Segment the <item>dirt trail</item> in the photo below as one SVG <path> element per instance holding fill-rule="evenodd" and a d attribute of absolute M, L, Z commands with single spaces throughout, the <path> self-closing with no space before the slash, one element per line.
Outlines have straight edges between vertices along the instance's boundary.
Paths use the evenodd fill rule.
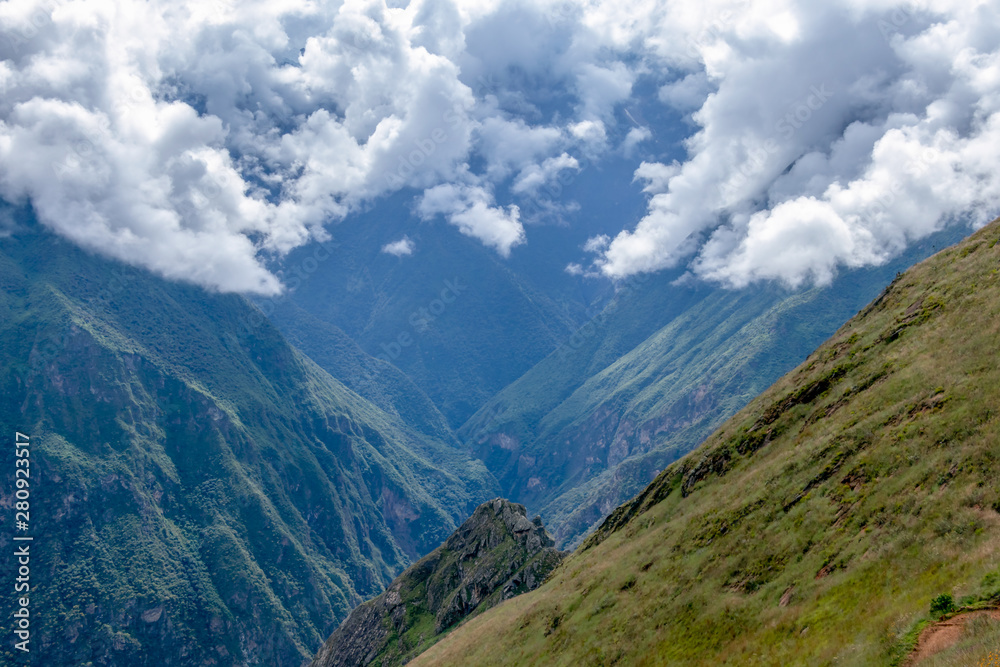
<path fill-rule="evenodd" d="M 965 624 L 976 618 L 986 616 L 994 620 L 1000 621 L 1000 609 L 990 609 L 970 612 L 961 614 L 929 626 L 922 631 L 918 640 L 916 647 L 904 664 L 904 667 L 913 667 L 919 664 L 924 660 L 940 652 L 949 648 L 961 640 L 964 634 Z"/>

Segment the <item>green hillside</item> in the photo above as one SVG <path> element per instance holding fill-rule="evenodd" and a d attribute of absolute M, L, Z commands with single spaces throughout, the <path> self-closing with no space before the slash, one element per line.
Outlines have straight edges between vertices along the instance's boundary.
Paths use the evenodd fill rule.
<path fill-rule="evenodd" d="M 667 468 L 636 499 L 622 506 L 536 591 L 507 602 L 464 625 L 411 664 L 418 665 L 874 665 L 901 664 L 930 615 L 932 601 L 948 595 L 960 606 L 982 606 L 1000 600 L 1000 403 L 1000 221 L 908 271 L 800 365 L 728 421 L 699 448 Z M 962 639 L 960 655 L 944 653 L 934 664 L 976 664 L 997 646 L 998 628 L 989 626 Z"/>
<path fill-rule="evenodd" d="M 368 214 L 348 225 L 340 225 L 332 230 L 336 240 L 325 262 L 313 261 L 314 248 L 305 248 L 289 256 L 288 266 L 312 268 L 288 299 L 315 319 L 338 327 L 371 356 L 386 360 L 409 376 L 431 399 L 455 429 L 465 422 L 483 403 L 550 353 L 583 320 L 581 304 L 560 303 L 533 287 L 494 252 L 448 226 L 432 225 L 415 230 L 404 205 L 401 210 Z M 405 233 L 415 238 L 416 248 L 412 256 L 397 257 L 381 252 L 382 244 L 402 237 Z M 284 316 L 295 314 L 285 310 L 272 315 L 283 329 L 288 327 Z"/>
<path fill-rule="evenodd" d="M 390 363 L 367 354 L 338 327 L 313 317 L 289 300 L 284 300 L 275 307 L 272 319 L 289 342 L 347 387 L 388 413 L 398 416 L 405 424 L 433 438 L 444 442 L 457 443 L 456 437 L 446 419 L 426 394 L 407 376 Z"/>
<path fill-rule="evenodd" d="M 6 439 L 17 431 L 31 434 L 33 559 L 32 563 L 33 665 L 301 665 L 359 601 L 377 594 L 407 565 L 440 544 L 479 503 L 497 494 L 491 475 L 448 440 L 436 438 L 351 391 L 297 351 L 241 297 L 208 294 L 199 288 L 174 284 L 89 255 L 44 233 L 23 230 L 0 241 L 0 425 Z M 2 457 L 9 478 L 0 495 L 0 506 L 12 507 L 14 447 L 4 447 Z M 13 535 L 13 512 L 1 512 L 0 535 Z M 12 582 L 15 559 L 0 559 L 0 573 Z M 16 660 L 10 641 L 0 651 L 3 662 Z M 10 637 L 10 613 L 4 613 L 3 632 Z"/>
<path fill-rule="evenodd" d="M 640 491 L 657 473 L 702 442 L 711 432 L 798 363 L 888 284 L 896 273 L 961 237 L 957 227 L 924 242 L 884 267 L 844 273 L 833 285 L 792 292 L 773 285 L 734 291 L 682 280 L 669 274 L 625 284 L 607 310 L 555 352 L 486 404 L 460 431 L 461 436 L 497 477 L 504 493 L 542 514 L 559 544 L 570 547 L 618 505 Z"/>

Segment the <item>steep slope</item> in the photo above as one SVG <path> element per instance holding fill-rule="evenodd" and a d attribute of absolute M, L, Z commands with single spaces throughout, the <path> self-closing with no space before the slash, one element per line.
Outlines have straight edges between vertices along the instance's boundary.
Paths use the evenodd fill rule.
<path fill-rule="evenodd" d="M 529 521 L 524 506 L 498 498 L 480 506 L 443 545 L 411 567 L 392 583 L 384 593 L 356 608 L 326 643 L 312 663 L 312 667 L 355 667 L 359 665 L 399 665 L 423 651 L 459 623 L 494 606 L 503 600 L 537 588 L 566 555 L 555 549 L 540 520 Z"/>
<path fill-rule="evenodd" d="M 495 495 L 495 486 L 486 470 L 445 441 L 434 439 L 352 392 L 293 349 L 265 319 L 253 326 L 255 309 L 241 297 L 210 295 L 194 287 L 173 284 L 88 255 L 43 233 L 26 231 L 0 241 L 0 429 L 8 439 L 15 431 L 31 434 L 33 559 L 34 659 L 38 664 L 153 665 L 298 665 L 310 656 L 356 603 L 379 592 L 411 561 L 435 548 L 480 502 Z M 12 512 L 0 512 L 0 542 L 11 552 Z M 12 508 L 13 483 L 0 490 L 0 507 Z M 4 447 L 2 462 L 13 472 L 14 447 Z M 3 577 L 12 577 L 13 559 L 0 559 Z M 1 654 L 13 660 L 9 642 Z"/>
<path fill-rule="evenodd" d="M 398 197 L 351 222 L 333 229 L 336 240 L 324 262 L 314 260 L 315 248 L 305 248 L 289 257 L 288 264 L 304 276 L 289 300 L 316 319 L 340 328 L 371 356 L 385 360 L 404 372 L 431 398 L 455 429 L 462 424 L 482 403 L 551 352 L 582 320 L 582 308 L 556 303 L 513 272 L 496 253 L 447 225 L 426 225 L 414 235 L 414 222 Z M 383 245 L 406 235 L 415 238 L 414 254 L 398 258 L 380 251 Z M 274 312 L 275 319 L 283 329 L 283 312 Z"/>
<path fill-rule="evenodd" d="M 274 307 L 272 319 L 289 342 L 303 352 L 331 375 L 350 389 L 373 403 L 386 412 L 397 416 L 406 424 L 433 438 L 446 442 L 457 443 L 455 434 L 445 418 L 430 399 L 411 379 L 390 363 L 366 354 L 353 340 L 337 327 L 313 317 L 289 300 L 284 300 Z"/>
<path fill-rule="evenodd" d="M 627 284 L 603 314 L 525 375 L 490 401 L 459 431 L 461 436 L 499 479 L 504 493 L 544 515 L 559 545 L 572 545 L 621 502 L 639 492 L 664 467 L 692 449 L 725 420 L 798 363 L 868 301 L 900 271 L 959 238 L 965 231 L 957 227 L 926 241 L 884 267 L 842 274 L 832 286 L 791 292 L 774 286 L 733 291 L 682 281 L 670 274 Z"/>
<path fill-rule="evenodd" d="M 620 507 L 541 589 L 509 601 L 464 625 L 415 661 L 414 665 L 766 664 L 770 665 L 895 664 L 904 658 L 938 595 L 949 594 L 962 605 L 1000 600 L 1000 415 L 1000 367 L 996 362 L 1000 328 L 1000 225 L 999 221 L 907 272 L 799 366 L 716 431 L 701 447 L 662 472 L 640 496 Z"/>

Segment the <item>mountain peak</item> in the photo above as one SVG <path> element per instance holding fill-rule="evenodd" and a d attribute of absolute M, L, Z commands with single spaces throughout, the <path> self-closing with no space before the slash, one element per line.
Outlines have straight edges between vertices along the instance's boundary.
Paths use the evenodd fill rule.
<path fill-rule="evenodd" d="M 383 594 L 357 608 L 330 638 L 312 663 L 312 667 L 335 667 L 378 663 L 384 665 L 402 664 L 425 649 L 458 624 L 511 597 L 535 589 L 564 558 L 565 553 L 556 550 L 539 517 L 530 520 L 523 505 L 499 497 L 483 504 L 436 550 L 412 566 L 391 584 Z"/>

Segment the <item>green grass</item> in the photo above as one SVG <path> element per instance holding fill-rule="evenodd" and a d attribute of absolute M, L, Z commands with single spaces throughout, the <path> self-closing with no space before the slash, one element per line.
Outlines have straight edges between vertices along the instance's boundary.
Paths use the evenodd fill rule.
<path fill-rule="evenodd" d="M 931 601 L 945 593 L 957 601 L 988 600 L 996 593 L 1000 548 L 1000 497 L 995 481 L 1000 473 L 1000 368 L 996 362 L 996 341 L 1000 339 L 1000 223 L 995 223 L 958 245 L 913 268 L 795 369 L 727 422 L 698 449 L 663 471 L 643 493 L 619 508 L 541 589 L 500 605 L 450 635 L 412 664 L 513 665 L 761 665 L 892 664 L 912 644 L 920 625 L 931 620 Z M 989 651 L 991 644 L 985 640 L 970 649 Z"/>
<path fill-rule="evenodd" d="M 886 266 L 843 274 L 832 286 L 791 291 L 770 285 L 731 291 L 699 284 L 674 284 L 675 275 L 658 275 L 641 282 L 627 283 L 607 311 L 577 333 L 569 342 L 494 397 L 460 429 L 460 434 L 496 475 L 505 493 L 543 515 L 560 545 L 574 545 L 612 509 L 640 491 L 663 469 L 702 442 L 710 433 L 803 359 L 888 284 L 896 272 L 929 255 L 937 238 L 915 247 Z M 959 231 L 949 230 L 948 239 L 958 240 Z"/>
<path fill-rule="evenodd" d="M 954 645 L 920 662 L 920 667 L 1000 667 L 1000 620 L 983 616 L 973 619 L 965 624 L 961 637 Z"/>

